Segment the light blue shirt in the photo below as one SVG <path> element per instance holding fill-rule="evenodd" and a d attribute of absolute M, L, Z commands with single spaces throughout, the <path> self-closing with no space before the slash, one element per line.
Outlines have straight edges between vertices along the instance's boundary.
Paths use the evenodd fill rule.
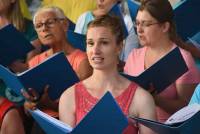
<path fill-rule="evenodd" d="M 95 19 L 93 15 L 92 11 L 88 11 L 84 13 L 78 18 L 74 32 L 81 34 L 84 34 L 85 35 L 87 31 L 87 26 L 89 22 Z"/>
<path fill-rule="evenodd" d="M 200 104 L 200 85 L 199 83 L 195 90 L 189 103 L 189 105 L 196 103 Z"/>

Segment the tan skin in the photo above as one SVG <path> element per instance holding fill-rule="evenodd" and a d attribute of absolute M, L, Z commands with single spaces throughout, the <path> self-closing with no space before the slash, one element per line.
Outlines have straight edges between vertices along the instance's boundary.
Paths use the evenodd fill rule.
<path fill-rule="evenodd" d="M 93 15 L 96 17 L 101 16 L 107 14 L 112 7 L 112 5 L 116 3 L 116 2 L 120 0 L 96 0 L 97 4 L 97 8 L 93 11 Z"/>
<path fill-rule="evenodd" d="M 148 68 L 156 62 L 163 56 L 167 54 L 172 48 L 173 46 L 173 42 L 169 39 L 168 32 L 169 26 L 170 26 L 168 22 L 164 22 L 166 23 L 159 24 L 155 24 L 148 27 L 144 27 L 138 26 L 137 29 L 138 36 L 141 44 L 147 47 L 146 53 L 145 55 L 145 59 L 144 64 L 145 62 L 145 68 Z M 162 108 L 167 112 L 171 114 L 175 112 L 184 106 L 187 105 L 195 88 L 197 84 L 177 84 L 176 82 L 177 98 L 175 99 L 167 99 L 158 95 L 155 95 L 154 98 L 156 105 Z M 146 10 L 142 10 L 144 11 L 139 11 L 137 15 L 136 20 L 140 22 L 150 20 L 150 24 L 158 21 L 150 15 Z"/>
<path fill-rule="evenodd" d="M 12 69 L 13 72 L 18 73 L 22 72 L 28 69 L 28 65 L 26 63 L 22 63 L 24 62 L 20 60 L 18 60 L 14 61 L 10 66 L 9 64 L 8 68 Z"/>
<path fill-rule="evenodd" d="M 38 36 L 42 43 L 47 45 L 51 47 L 51 49 L 47 51 L 49 56 L 52 55 L 57 52 L 64 51 L 65 54 L 68 55 L 72 53 L 75 49 L 66 39 L 66 32 L 68 27 L 68 23 L 66 18 L 65 20 L 62 20 L 55 22 L 54 26 L 50 28 L 46 26 L 43 25 L 41 30 L 38 30 L 36 29 Z M 92 70 L 91 66 L 90 66 L 87 58 L 82 61 L 81 62 L 77 71 L 76 72 L 76 73 L 81 81 L 91 75 L 92 71 Z M 48 89 L 46 88 L 44 93 L 41 98 L 39 103 L 40 107 L 47 107 L 53 109 L 57 111 L 58 109 L 58 99 L 57 101 L 53 101 L 49 98 L 48 93 Z M 52 11 L 45 11 L 38 14 L 35 20 L 35 25 L 37 25 L 42 22 L 43 23 L 52 18 L 57 18 L 56 14 Z M 33 109 L 36 107 L 36 103 L 25 102 L 24 106 L 29 109 Z M 25 92 L 25 94 L 23 93 L 26 98 L 31 98 Z"/>
<path fill-rule="evenodd" d="M 95 17 L 97 17 L 107 14 L 110 10 L 114 4 L 122 0 L 96 0 L 97 6 L 97 8 L 92 12 Z M 118 70 L 119 72 L 123 72 L 123 68 L 125 64 L 125 62 L 120 60 L 118 66 Z"/>
<path fill-rule="evenodd" d="M 16 134 L 16 132 L 17 130 L 17 133 L 24 134 L 25 134 L 23 124 L 20 116 L 18 111 L 16 109 L 12 109 L 10 110 L 6 113 L 6 114 L 2 123 L 2 125 L 0 131 L 1 134 Z M 0 100 L 2 99 L 0 96 Z"/>
<path fill-rule="evenodd" d="M 87 36 L 87 53 L 89 60 L 90 64 L 93 68 L 93 74 L 87 79 L 82 81 L 83 83 L 89 93 L 93 96 L 99 99 L 109 90 L 114 97 L 119 96 L 128 86 L 131 82 L 120 75 L 117 70 L 117 64 L 118 62 L 117 57 L 119 54 L 121 49 L 121 45 L 117 45 L 115 36 L 108 27 L 92 27 L 88 29 Z M 155 114 L 155 107 L 153 99 L 150 94 L 140 87 L 138 87 L 132 101 L 131 105 L 129 109 L 129 114 L 135 116 L 154 120 L 156 119 Z M 60 120 L 68 124 L 73 127 L 75 127 L 75 102 L 74 85 L 72 87 L 66 90 L 62 95 L 59 102 L 59 116 Z M 139 134 L 152 134 L 153 132 L 149 129 L 139 124 Z M 96 84 L 90 84 L 94 82 Z M 143 96 L 142 98 L 139 96 Z"/>
<path fill-rule="evenodd" d="M 7 0 L 2 0 L 0 3 L 0 26 L 2 27 L 8 24 L 9 24 L 8 16 L 7 13 L 8 15 L 8 10 L 11 4 L 15 2 L 15 0 L 9 0 L 5 1 Z"/>

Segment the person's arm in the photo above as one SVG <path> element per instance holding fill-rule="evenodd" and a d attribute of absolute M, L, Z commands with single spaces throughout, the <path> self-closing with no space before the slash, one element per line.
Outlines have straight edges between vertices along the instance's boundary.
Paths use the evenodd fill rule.
<path fill-rule="evenodd" d="M 21 134 L 25 134 L 24 129 L 23 123 L 21 118 L 17 110 L 16 109 L 12 109 L 8 111 L 5 116 L 2 123 L 1 130 L 1 134 L 14 134 L 18 133 Z"/>
<path fill-rule="evenodd" d="M 188 71 L 184 74 L 174 83 L 177 94 L 175 99 L 170 99 L 161 97 L 160 95 L 157 95 L 153 98 L 155 98 L 156 105 L 157 105 L 163 109 L 170 114 L 172 114 L 183 107 L 187 105 L 188 105 L 190 99 L 193 93 L 195 88 L 200 81 L 200 75 L 198 70 L 193 59 L 193 58 L 189 52 L 185 51 L 181 50 L 181 53 L 187 65 L 188 69 Z"/>
<path fill-rule="evenodd" d="M 131 115 L 132 115 L 142 118 L 152 120 L 156 120 L 156 116 L 155 105 L 153 98 L 149 93 L 140 87 L 139 86 L 135 93 L 133 100 L 133 104 L 132 102 L 130 109 L 129 110 Z M 153 134 L 156 132 L 154 132 L 150 129 L 140 124 L 139 125 L 139 134 Z"/>
<path fill-rule="evenodd" d="M 157 105 L 166 111 L 167 113 L 172 114 L 179 110 L 180 109 L 188 104 L 191 97 L 197 84 L 178 84 L 176 85 L 177 93 L 177 97 L 176 99 L 172 99 L 164 98 L 158 95 L 157 95 L 154 97 L 156 104 Z"/>
<path fill-rule="evenodd" d="M 190 52 L 194 58 L 200 58 L 200 51 L 194 44 L 185 42 L 179 37 L 178 37 L 174 39 L 174 42 L 180 47 Z"/>
<path fill-rule="evenodd" d="M 59 120 L 60 120 L 65 123 L 71 126 L 72 127 L 76 126 L 75 125 L 75 98 L 74 87 L 72 87 L 68 89 L 61 95 L 59 103 Z"/>
<path fill-rule="evenodd" d="M 200 49 L 195 46 L 196 45 L 190 44 L 189 43 L 185 45 L 185 49 L 189 51 L 192 55 L 194 58 L 200 58 Z"/>
<path fill-rule="evenodd" d="M 80 80 L 83 80 L 89 77 L 89 75 L 90 77 L 93 71 L 92 67 L 91 67 L 87 58 L 84 59 L 84 61 L 83 59 L 79 65 L 77 72 L 76 72 Z"/>

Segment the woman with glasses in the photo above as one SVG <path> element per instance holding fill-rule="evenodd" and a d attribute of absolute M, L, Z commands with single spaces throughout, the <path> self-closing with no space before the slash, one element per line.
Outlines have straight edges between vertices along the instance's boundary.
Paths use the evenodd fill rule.
<path fill-rule="evenodd" d="M 34 25 L 39 38 L 42 43 L 49 46 L 51 48 L 46 51 L 36 56 L 29 61 L 29 68 L 32 68 L 36 66 L 42 62 L 46 59 L 51 56 L 57 52 L 61 52 L 62 51 L 65 53 L 66 57 L 74 70 L 81 81 L 91 75 L 92 69 L 89 64 L 87 57 L 87 55 L 82 51 L 73 47 L 67 40 L 66 35 L 68 27 L 68 22 L 63 12 L 60 8 L 56 7 L 47 7 L 49 6 L 39 9 L 35 14 L 33 20 Z M 49 108 L 54 110 L 52 111 L 57 111 L 58 101 L 53 101 L 48 97 L 47 90 L 42 96 L 38 104 L 44 107 L 45 107 Z M 31 108 L 35 106 L 34 104 L 32 107 L 32 103 L 26 102 L 25 105 L 27 108 Z M 25 97 L 30 98 L 30 96 L 29 95 L 25 93 Z M 49 112 L 54 116 L 58 116 L 53 112 Z"/>
<path fill-rule="evenodd" d="M 168 0 L 144 0 L 141 4 L 136 17 L 136 22 L 135 24 L 137 31 L 138 36 L 140 43 L 143 47 L 139 49 L 133 50 L 129 56 L 125 66 L 124 71 L 128 74 L 134 76 L 138 75 L 151 66 L 159 60 L 165 55 L 180 44 L 176 44 L 177 37 L 176 32 L 175 25 L 173 21 L 173 10 Z M 158 95 L 154 95 L 154 99 L 157 106 L 157 116 L 159 121 L 164 122 L 170 115 L 178 110 L 184 106 L 188 103 L 193 92 L 196 86 L 200 81 L 200 75 L 196 67 L 193 59 L 190 53 L 185 50 L 180 48 L 181 53 L 189 69 L 189 70 L 184 74 L 177 80 Z"/>
<path fill-rule="evenodd" d="M 32 68 L 36 66 L 42 62 L 46 59 L 51 56 L 57 52 L 59 52 L 63 51 L 65 54 L 67 59 L 76 73 L 80 80 L 82 80 L 90 76 L 92 72 L 92 69 L 89 64 L 87 56 L 84 52 L 80 50 L 73 47 L 67 40 L 67 39 L 68 21 L 62 10 L 60 8 L 51 6 L 47 6 L 41 8 L 37 10 L 33 18 L 33 20 L 34 26 L 38 35 L 38 37 L 42 43 L 49 46 L 51 48 L 36 56 L 32 59 L 29 62 L 29 68 Z M 59 99 L 58 99 L 54 101 L 49 98 L 48 93 L 48 88 L 45 88 L 44 91 L 43 95 L 41 96 L 39 100 L 38 101 L 38 96 L 34 90 L 29 91 L 33 94 L 29 94 L 25 91 L 22 92 L 23 94 L 29 101 L 26 101 L 24 105 L 26 109 L 33 109 L 37 106 L 38 107 L 44 112 L 48 114 L 53 117 L 58 117 L 58 103 Z M 34 131 L 38 131 L 35 133 L 40 133 L 42 132 L 37 132 L 41 130 L 42 129 L 34 129 Z M 34 101 L 37 100 L 37 102 Z"/>
<path fill-rule="evenodd" d="M 63 51 L 66 55 L 66 56 L 72 67 L 78 76 L 80 80 L 82 80 L 86 78 L 91 74 L 92 70 L 90 66 L 89 65 L 88 60 L 86 54 L 82 51 L 73 47 L 67 40 L 67 35 L 68 25 L 68 21 L 66 17 L 61 9 L 57 7 L 51 7 L 47 6 L 38 10 L 35 14 L 33 18 L 33 23 L 39 38 L 42 43 L 50 47 L 50 49 L 35 57 L 29 62 L 29 67 L 31 68 L 37 65 L 43 61 L 50 56 L 57 52 Z"/>
<path fill-rule="evenodd" d="M 59 102 L 59 119 L 64 122 L 68 124 L 72 127 L 75 127 L 84 117 L 99 100 L 108 90 L 113 96 L 123 112 L 127 116 L 132 115 L 139 117 L 155 120 L 155 107 L 152 96 L 146 91 L 133 82 L 130 81 L 119 74 L 117 68 L 118 61 L 118 57 L 122 48 L 123 42 L 123 36 L 122 27 L 118 18 L 106 15 L 95 19 L 89 23 L 87 33 L 87 48 L 86 52 L 89 60 L 89 62 L 93 69 L 93 74 L 88 78 L 76 84 L 70 88 L 65 91 L 62 95 Z M 142 125 L 136 124 L 131 124 L 131 122 L 123 132 L 123 134 L 138 134 L 138 132 L 141 134 L 154 134 L 151 130 Z"/>

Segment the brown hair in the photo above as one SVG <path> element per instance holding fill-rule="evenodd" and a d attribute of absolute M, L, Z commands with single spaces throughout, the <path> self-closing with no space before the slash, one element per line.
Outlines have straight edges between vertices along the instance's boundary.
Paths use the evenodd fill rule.
<path fill-rule="evenodd" d="M 173 9 L 169 1 L 167 0 L 142 0 L 141 3 L 141 5 L 138 11 L 141 11 L 145 10 L 149 12 L 151 16 L 155 18 L 157 21 L 161 23 L 168 22 L 170 23 L 169 33 L 169 37 L 172 41 L 176 42 L 176 41 L 178 37 L 176 31 L 176 27 L 175 23 L 173 19 L 174 19 L 174 16 Z"/>
<path fill-rule="evenodd" d="M 19 0 L 16 0 L 15 2 L 10 5 L 10 9 L 8 11 L 8 18 L 11 22 L 19 31 L 24 32 L 25 30 L 25 23 L 24 18 L 21 11 L 20 6 Z"/>
<path fill-rule="evenodd" d="M 96 18 L 88 24 L 88 29 L 92 27 L 105 27 L 110 29 L 113 35 L 115 35 L 117 44 L 122 42 L 123 40 L 123 31 L 121 22 L 119 18 L 115 16 L 108 15 L 104 15 Z"/>

